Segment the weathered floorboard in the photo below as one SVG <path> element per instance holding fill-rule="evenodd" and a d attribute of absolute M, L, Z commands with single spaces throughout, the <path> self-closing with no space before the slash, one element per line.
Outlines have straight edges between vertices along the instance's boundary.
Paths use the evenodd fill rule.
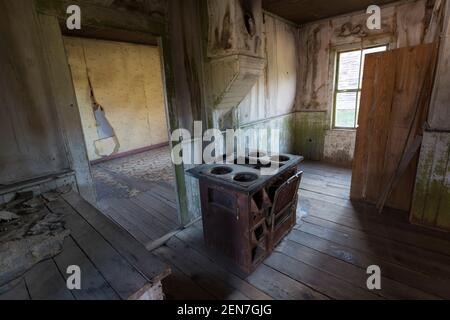
<path fill-rule="evenodd" d="M 300 187 L 299 204 L 299 213 L 306 216 L 299 216 L 297 226 L 276 249 L 274 253 L 251 275 L 246 275 L 221 253 L 207 247 L 204 243 L 201 220 L 176 234 L 160 251 L 189 281 L 206 291 L 214 291 L 211 281 L 221 282 L 220 288 L 230 295 L 240 293 L 251 299 L 258 299 L 262 294 L 274 299 L 440 299 L 450 299 L 450 235 L 425 229 L 409 224 L 407 214 L 397 210 L 388 210 L 382 215 L 378 214 L 374 206 L 352 202 L 349 198 L 350 170 L 319 163 L 308 162 L 302 165 L 306 178 Z M 367 289 L 367 267 L 377 264 L 381 269 L 382 290 L 373 291 Z M 190 299 L 189 291 L 179 294 L 170 287 L 166 290 L 168 298 Z"/>
<path fill-rule="evenodd" d="M 146 250 L 144 246 L 138 245 L 134 239 L 124 230 L 118 227 L 105 216 L 98 214 L 98 211 L 88 203 L 83 200 L 78 194 L 73 192 L 64 196 L 64 199 L 75 209 L 80 213 L 87 222 L 91 225 L 132 265 L 136 266 L 148 279 L 154 283 L 158 283 L 170 273 L 170 268 Z"/>

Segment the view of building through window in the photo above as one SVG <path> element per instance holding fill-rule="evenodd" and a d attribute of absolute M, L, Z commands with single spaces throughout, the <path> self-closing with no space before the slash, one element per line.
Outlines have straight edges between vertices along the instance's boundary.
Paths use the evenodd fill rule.
<path fill-rule="evenodd" d="M 346 128 L 353 129 L 357 127 L 358 115 L 361 93 L 365 56 L 368 54 L 385 51 L 387 50 L 387 46 L 385 45 L 359 50 L 347 51 L 338 53 L 337 66 L 337 71 L 335 91 L 334 102 L 335 106 L 334 111 L 334 128 Z"/>

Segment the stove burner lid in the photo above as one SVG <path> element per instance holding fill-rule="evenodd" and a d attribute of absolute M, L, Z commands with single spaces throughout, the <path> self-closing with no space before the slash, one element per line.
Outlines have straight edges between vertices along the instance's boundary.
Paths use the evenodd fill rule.
<path fill-rule="evenodd" d="M 223 166 L 219 166 L 217 167 L 216 167 L 211 170 L 211 174 L 219 176 L 225 175 L 229 174 L 233 172 L 233 169 L 231 167 Z"/>
<path fill-rule="evenodd" d="M 243 172 L 244 173 L 240 173 L 235 176 L 234 176 L 233 180 L 237 182 L 246 183 L 255 181 L 260 178 L 259 177 L 257 174 L 253 173 Z"/>

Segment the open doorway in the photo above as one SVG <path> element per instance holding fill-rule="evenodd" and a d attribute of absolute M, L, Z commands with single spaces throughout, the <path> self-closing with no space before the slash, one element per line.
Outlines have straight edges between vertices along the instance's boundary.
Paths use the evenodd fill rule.
<path fill-rule="evenodd" d="M 118 224 L 128 231 L 139 241 L 147 246 L 179 227 L 176 198 L 175 175 L 170 155 L 168 122 L 165 110 L 163 77 L 162 73 L 160 51 L 157 45 L 142 44 L 66 36 L 64 42 L 78 103 L 99 209 Z"/>

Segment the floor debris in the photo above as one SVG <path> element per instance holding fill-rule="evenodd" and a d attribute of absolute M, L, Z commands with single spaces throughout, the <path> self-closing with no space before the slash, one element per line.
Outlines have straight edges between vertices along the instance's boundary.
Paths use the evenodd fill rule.
<path fill-rule="evenodd" d="M 42 195 L 34 196 L 33 192 L 18 193 L 12 201 L 0 207 L 0 287 L 23 275 L 27 271 L 31 269 L 34 265 L 42 261 L 53 257 L 59 254 L 63 248 L 64 239 L 70 235 L 70 230 L 65 229 L 65 223 L 64 216 L 60 214 L 55 214 L 48 211 L 45 206 L 47 202 L 56 200 L 61 194 L 69 192 L 72 188 L 69 186 L 65 186 L 56 190 Z"/>
<path fill-rule="evenodd" d="M 0 211 L 0 223 L 3 222 L 9 222 L 13 220 L 19 219 L 19 216 L 11 212 L 7 211 Z"/>

